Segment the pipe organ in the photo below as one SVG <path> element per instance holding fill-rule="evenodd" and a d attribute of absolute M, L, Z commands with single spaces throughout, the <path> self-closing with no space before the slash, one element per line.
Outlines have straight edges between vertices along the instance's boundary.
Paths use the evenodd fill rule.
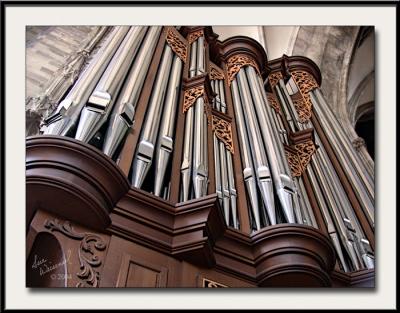
<path fill-rule="evenodd" d="M 374 274 L 374 182 L 331 111 L 320 89 L 321 75 L 317 66 L 309 59 L 299 56 L 286 56 L 269 62 L 261 45 L 247 37 L 233 37 L 221 42 L 210 27 L 117 26 L 112 28 L 91 61 L 43 124 L 40 135 L 27 140 L 67 140 L 68 144 L 93 149 L 112 165 L 128 186 L 118 199 L 95 202 L 110 205 L 101 227 L 94 222 L 89 227 L 106 229 L 111 234 L 139 243 L 175 258 L 237 276 L 250 285 L 266 286 L 291 285 L 290 281 L 302 276 L 298 285 L 329 286 L 342 275 L 358 272 Z M 141 239 L 140 229 L 156 227 L 153 234 L 149 230 Z M 66 209 L 62 216 L 78 223 L 83 220 L 70 217 Z M 57 213 L 57 208 L 49 205 L 48 211 Z M 226 286 L 233 283 L 228 279 L 219 285 Z M 287 268 L 275 270 L 274 266 L 282 267 L 288 262 Z M 107 187 L 98 187 L 96 193 Z M 313 251 L 318 247 L 324 251 Z"/>

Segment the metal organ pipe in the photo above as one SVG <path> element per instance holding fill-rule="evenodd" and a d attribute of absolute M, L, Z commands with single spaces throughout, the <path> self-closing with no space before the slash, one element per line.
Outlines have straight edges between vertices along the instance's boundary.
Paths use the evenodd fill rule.
<path fill-rule="evenodd" d="M 135 187 L 140 188 L 153 162 L 154 148 L 156 142 L 161 116 L 162 109 L 172 62 L 173 56 L 174 54 L 171 48 L 166 44 L 163 51 L 162 60 L 158 70 L 157 76 L 146 114 L 146 119 L 142 128 L 140 139 L 137 148 L 132 167 L 132 185 Z"/>
<path fill-rule="evenodd" d="M 194 105 L 194 128 L 193 151 L 193 177 L 194 197 L 199 198 L 207 194 L 208 174 L 207 133 L 207 119 L 205 114 L 204 105 L 205 105 L 203 97 L 198 97 Z M 204 42 L 204 37 L 199 37 L 197 40 L 197 55 L 196 76 L 205 73 L 204 65 L 205 63 Z"/>
<path fill-rule="evenodd" d="M 243 170 L 243 176 L 244 180 L 248 193 L 251 210 L 253 214 L 255 226 L 257 230 L 261 229 L 261 219 L 258 198 L 255 174 L 254 173 L 254 167 L 250 150 L 250 146 L 246 128 L 245 121 L 242 109 L 242 103 L 240 98 L 239 89 L 235 78 L 231 83 L 231 88 L 234 106 L 236 120 L 241 150 Z"/>
<path fill-rule="evenodd" d="M 276 214 L 272 180 L 271 174 L 267 159 L 266 152 L 262 139 L 259 126 L 257 122 L 257 118 L 254 109 L 254 105 L 250 93 L 250 89 L 244 69 L 242 67 L 235 78 L 238 82 L 242 104 L 247 117 L 247 130 L 249 135 L 251 152 L 252 154 L 255 167 L 255 172 L 262 199 L 267 212 L 270 225 L 276 225 Z"/>
<path fill-rule="evenodd" d="M 192 164 L 193 146 L 193 127 L 194 117 L 193 106 L 190 106 L 186 112 L 185 119 L 185 128 L 183 148 L 183 158 L 181 168 L 181 176 L 182 180 L 181 187 L 181 194 L 180 192 L 181 201 L 186 201 L 190 199 L 191 195 L 191 181 L 193 162 Z M 191 44 L 191 55 L 189 73 L 190 79 L 196 75 L 196 62 L 197 40 Z"/>
<path fill-rule="evenodd" d="M 149 66 L 155 50 L 162 27 L 159 26 L 149 27 L 143 43 L 140 48 L 140 50 L 129 73 L 127 79 L 115 104 L 112 112 L 103 147 L 103 152 L 109 156 L 112 157 L 120 143 L 121 143 L 128 130 L 132 127 L 135 113 L 135 109 L 144 83 Z"/>
<path fill-rule="evenodd" d="M 111 112 L 112 106 L 122 85 L 124 79 L 127 73 L 135 55 L 146 32 L 147 27 L 137 26 L 139 27 L 131 27 L 124 40 L 111 61 L 85 106 L 82 111 L 75 138 L 85 142 L 89 142 L 100 128 L 106 121 Z"/>
<path fill-rule="evenodd" d="M 346 171 L 350 174 L 349 179 L 353 187 L 358 198 L 366 212 L 368 218 L 372 225 L 374 225 L 374 191 L 373 182 L 370 176 L 365 169 L 362 168 L 362 163 L 347 137 L 344 133 L 342 128 L 337 121 L 335 117 L 326 103 L 319 89 L 316 89 L 310 93 L 311 100 L 314 105 L 314 111 L 316 116 L 324 129 L 331 130 L 326 132 L 327 137 L 331 141 L 340 162 Z"/>
<path fill-rule="evenodd" d="M 78 121 L 82 109 L 114 54 L 129 30 L 129 26 L 118 26 L 111 31 L 103 45 L 95 55 L 87 67 L 79 77 L 73 87 L 59 104 L 55 112 L 45 120 L 46 126 L 43 133 L 46 134 L 66 136 L 73 131 Z"/>
<path fill-rule="evenodd" d="M 174 145 L 174 131 L 176 112 L 179 96 L 181 78 L 183 63 L 181 59 L 175 54 L 171 72 L 168 87 L 160 129 L 156 153 L 156 159 L 154 193 L 155 195 L 160 196 L 168 164 L 172 154 Z"/>
<path fill-rule="evenodd" d="M 265 99 L 261 81 L 252 67 L 247 67 L 246 72 L 249 78 L 250 85 L 252 86 L 252 93 L 257 114 L 260 124 L 264 127 L 260 127 L 262 136 L 266 145 L 272 176 L 280 203 L 286 218 L 289 223 L 296 223 L 294 212 L 299 209 L 299 205 L 296 188 L 292 178 L 289 166 L 284 155 L 283 144 L 279 145 L 280 139 L 276 131 L 276 127 L 271 127 L 271 122 L 273 121 L 271 109 L 272 109 Z M 297 223 L 304 223 L 299 217 Z"/>

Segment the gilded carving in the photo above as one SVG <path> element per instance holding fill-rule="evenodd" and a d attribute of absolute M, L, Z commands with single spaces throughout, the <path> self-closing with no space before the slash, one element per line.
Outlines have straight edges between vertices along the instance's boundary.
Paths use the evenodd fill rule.
<path fill-rule="evenodd" d="M 186 62 L 187 54 L 187 46 L 185 42 L 183 42 L 176 32 L 176 31 L 173 27 L 169 27 L 167 30 L 166 40 L 169 45 L 173 51 L 177 54 L 179 58 L 181 58 L 183 62 Z"/>
<path fill-rule="evenodd" d="M 190 44 L 197 40 L 200 37 L 204 36 L 204 34 L 203 30 L 199 30 L 189 34 L 188 39 L 188 43 Z"/>
<path fill-rule="evenodd" d="M 293 97 L 293 102 L 296 110 L 299 116 L 299 122 L 304 123 L 308 121 L 311 117 L 312 111 L 312 104 L 309 93 L 312 90 L 319 87 L 314 77 L 305 71 L 297 70 L 292 72 L 291 73 L 292 77 L 298 87 L 300 91 L 301 97 Z"/>
<path fill-rule="evenodd" d="M 222 284 L 211 280 L 209 279 L 203 278 L 202 288 L 227 288 L 228 286 Z"/>
<path fill-rule="evenodd" d="M 302 175 L 308 165 L 310 161 L 312 156 L 316 150 L 314 143 L 310 139 L 309 141 L 292 146 L 292 149 L 286 148 L 285 146 L 285 153 L 293 176 L 298 177 Z"/>
<path fill-rule="evenodd" d="M 210 67 L 209 71 L 210 79 L 213 80 L 223 80 L 225 79 L 224 74 L 224 72 L 217 66 L 211 62 L 210 63 Z"/>
<path fill-rule="evenodd" d="M 100 273 L 95 269 L 100 266 L 102 262 L 98 255 L 95 254 L 95 250 L 102 251 L 106 249 L 106 244 L 99 235 L 90 233 L 77 233 L 72 227 L 69 221 L 65 221 L 62 225 L 57 219 L 53 220 L 46 220 L 44 227 L 52 231 L 57 231 L 62 233 L 68 237 L 77 240 L 81 240 L 78 256 L 81 270 L 77 275 L 81 280 L 81 282 L 77 283 L 76 287 L 99 287 Z"/>
<path fill-rule="evenodd" d="M 312 106 L 311 101 L 309 98 L 307 102 L 307 99 L 300 92 L 292 96 L 292 101 L 298 115 L 300 123 L 304 123 L 308 122 L 311 117 L 312 113 Z"/>
<path fill-rule="evenodd" d="M 185 90 L 184 94 L 183 113 L 184 113 L 194 104 L 197 99 L 198 98 L 204 95 L 204 86 L 198 86 Z"/>
<path fill-rule="evenodd" d="M 272 88 L 278 83 L 280 79 L 283 79 L 283 76 L 281 72 L 279 70 L 278 72 L 274 72 L 269 75 L 268 78 L 269 81 Z"/>
<path fill-rule="evenodd" d="M 233 154 L 234 153 L 232 136 L 232 132 L 231 123 L 228 122 L 215 115 L 212 115 L 212 129 L 214 132 L 217 138 L 221 140 L 225 145 L 228 150 Z"/>
<path fill-rule="evenodd" d="M 227 66 L 228 70 L 227 74 L 228 78 L 228 84 L 230 85 L 236 75 L 240 70 L 242 67 L 247 66 L 251 66 L 255 68 L 259 75 L 260 71 L 257 64 L 255 60 L 246 55 L 240 54 L 230 57 L 227 61 Z"/>
<path fill-rule="evenodd" d="M 276 112 L 280 114 L 281 112 L 280 106 L 274 94 L 272 93 L 267 92 L 267 100 L 269 104 Z"/>

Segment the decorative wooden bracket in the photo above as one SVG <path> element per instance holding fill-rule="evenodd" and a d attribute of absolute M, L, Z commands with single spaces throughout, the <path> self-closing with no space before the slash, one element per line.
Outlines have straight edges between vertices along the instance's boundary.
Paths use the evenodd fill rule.
<path fill-rule="evenodd" d="M 210 62 L 209 69 L 209 75 L 211 80 L 224 80 L 225 78 L 223 70 L 216 65 L 214 63 Z"/>
<path fill-rule="evenodd" d="M 234 154 L 233 142 L 232 131 L 231 122 L 226 120 L 226 118 L 222 116 L 224 114 L 212 109 L 212 129 L 214 132 L 217 138 L 223 142 L 228 150 L 233 154 Z"/>
<path fill-rule="evenodd" d="M 185 64 L 187 58 L 188 52 L 187 53 L 188 47 L 188 45 L 186 41 L 179 33 L 174 27 L 168 27 L 167 29 L 166 40 L 168 44 L 171 48 Z"/>
<path fill-rule="evenodd" d="M 230 57 L 227 61 L 227 68 L 228 84 L 230 85 L 233 80 L 242 67 L 246 66 L 250 66 L 254 67 L 259 75 L 261 76 L 259 67 L 258 66 L 256 61 L 248 56 L 243 54 L 238 54 Z"/>
<path fill-rule="evenodd" d="M 280 79 L 283 79 L 283 76 L 281 72 L 279 70 L 278 72 L 274 72 L 270 74 L 269 73 L 268 79 L 272 88 L 276 85 L 277 85 Z"/>
<path fill-rule="evenodd" d="M 204 33 L 203 30 L 200 30 L 193 32 L 188 35 L 188 43 L 190 44 L 197 40 L 200 37 L 204 37 Z"/>
<path fill-rule="evenodd" d="M 312 111 L 312 104 L 309 93 L 312 90 L 319 87 L 318 83 L 316 81 L 312 75 L 305 71 L 300 70 L 296 70 L 291 72 L 292 77 L 300 91 L 292 96 L 292 100 L 299 117 L 299 122 L 304 123 L 308 122 L 311 117 Z"/>
<path fill-rule="evenodd" d="M 316 148 L 313 141 L 310 140 L 305 142 L 300 143 L 293 146 L 285 146 L 285 152 L 292 174 L 295 178 L 301 176 L 307 167 L 311 159 L 311 157 L 316 150 Z"/>

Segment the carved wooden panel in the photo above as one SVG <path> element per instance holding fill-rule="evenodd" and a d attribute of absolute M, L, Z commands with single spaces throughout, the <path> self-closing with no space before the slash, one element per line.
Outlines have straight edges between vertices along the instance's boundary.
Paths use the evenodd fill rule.
<path fill-rule="evenodd" d="M 310 161 L 312 156 L 316 150 L 314 143 L 310 140 L 304 143 L 300 143 L 290 147 L 285 146 L 285 153 L 293 176 L 298 177 L 302 175 L 308 165 Z"/>
<path fill-rule="evenodd" d="M 297 93 L 291 96 L 293 104 L 298 115 L 300 124 L 301 123 L 305 123 L 311 118 L 312 112 L 312 105 L 310 99 L 308 102 L 306 99 L 300 92 Z"/>
<path fill-rule="evenodd" d="M 255 68 L 258 74 L 260 74 L 260 71 L 257 64 L 255 60 L 246 55 L 242 54 L 238 54 L 231 57 L 227 60 L 227 64 L 228 70 L 227 74 L 228 78 L 228 84 L 230 85 L 232 81 L 243 66 L 251 66 Z"/>
<path fill-rule="evenodd" d="M 228 122 L 215 115 L 212 115 L 212 129 L 214 132 L 217 138 L 221 140 L 225 145 L 228 150 L 233 154 L 234 152 L 232 136 L 232 132 L 231 123 Z"/>
<path fill-rule="evenodd" d="M 276 112 L 280 114 L 281 112 L 280 106 L 278 102 L 278 101 L 273 93 L 271 93 L 267 92 L 267 100 L 270 105 Z"/>
<path fill-rule="evenodd" d="M 297 112 L 299 116 L 299 120 L 302 124 L 306 122 L 311 118 L 312 110 L 312 104 L 309 93 L 312 90 L 319 87 L 318 83 L 316 81 L 312 75 L 305 71 L 298 70 L 291 72 L 293 79 L 298 87 L 300 91 L 300 95 L 293 95 L 292 97 L 293 103 Z"/>
<path fill-rule="evenodd" d="M 147 261 L 145 262 L 129 254 L 124 253 L 122 259 L 121 265 L 118 276 L 117 287 L 143 287 L 158 288 L 167 286 L 167 279 L 168 269 L 159 265 L 155 265 L 151 264 Z"/>
<path fill-rule="evenodd" d="M 279 70 L 278 72 L 274 72 L 270 74 L 268 78 L 271 86 L 272 88 L 278 83 L 280 79 L 283 79 L 283 76 L 281 72 Z"/>
<path fill-rule="evenodd" d="M 188 48 L 186 43 L 181 39 L 179 34 L 177 32 L 174 27 L 168 27 L 167 31 L 166 40 L 169 45 L 174 52 L 181 58 L 183 62 L 186 62 L 187 54 L 187 50 Z"/>
<path fill-rule="evenodd" d="M 200 37 L 204 36 L 204 34 L 203 30 L 200 30 L 193 32 L 188 35 L 188 43 L 190 44 L 197 40 Z"/>
<path fill-rule="evenodd" d="M 198 98 L 204 95 L 204 86 L 195 86 L 184 91 L 184 95 L 183 112 L 184 113 L 194 104 L 197 99 Z"/>
<path fill-rule="evenodd" d="M 80 280 L 75 287 L 99 287 L 100 273 L 98 269 L 102 263 L 102 260 L 98 254 L 98 251 L 102 251 L 106 249 L 106 244 L 98 234 L 90 233 L 82 233 L 75 231 L 69 221 L 60 222 L 56 219 L 48 220 L 45 221 L 44 227 L 53 232 L 59 232 L 72 239 L 76 240 L 80 240 L 80 247 L 78 251 L 78 255 L 80 267 L 80 271 L 76 274 Z"/>
<path fill-rule="evenodd" d="M 225 79 L 223 70 L 218 67 L 218 66 L 211 62 L 210 61 L 209 75 L 211 80 L 223 80 Z"/>

